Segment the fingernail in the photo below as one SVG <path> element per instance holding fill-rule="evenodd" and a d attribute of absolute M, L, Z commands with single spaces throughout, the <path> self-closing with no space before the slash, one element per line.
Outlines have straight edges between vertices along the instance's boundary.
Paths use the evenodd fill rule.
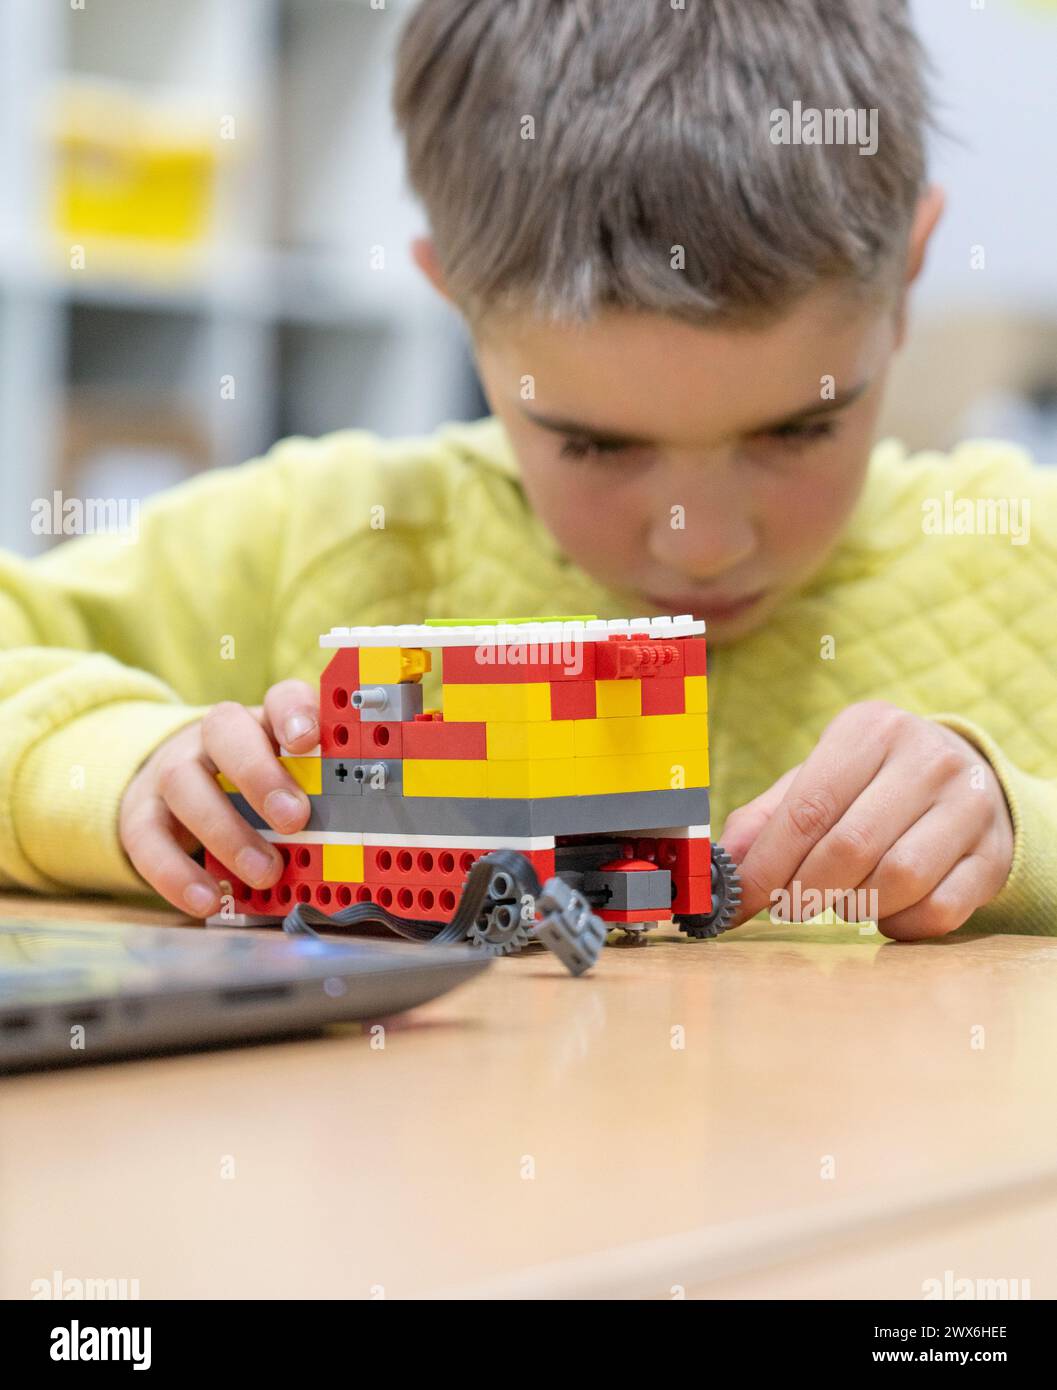
<path fill-rule="evenodd" d="M 216 894 L 204 884 L 198 883 L 193 883 L 185 890 L 184 900 L 190 910 L 197 915 L 207 914 L 216 904 Z"/>
<path fill-rule="evenodd" d="M 280 829 L 290 825 L 299 823 L 303 817 L 304 803 L 293 794 L 284 790 L 277 790 L 270 793 L 265 799 L 264 806 L 266 817 L 270 823 Z"/>
<path fill-rule="evenodd" d="M 236 867 L 241 878 L 254 884 L 269 875 L 273 865 L 273 860 L 268 854 L 254 847 L 244 847 L 236 857 Z"/>
<path fill-rule="evenodd" d="M 314 728 L 316 723 L 315 719 L 304 713 L 295 713 L 287 719 L 285 726 L 285 741 L 287 746 Z"/>

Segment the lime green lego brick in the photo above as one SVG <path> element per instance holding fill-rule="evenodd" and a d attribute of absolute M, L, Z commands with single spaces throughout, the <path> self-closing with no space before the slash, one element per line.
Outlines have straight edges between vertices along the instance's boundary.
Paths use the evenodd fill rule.
<path fill-rule="evenodd" d="M 423 626 L 431 627 L 486 626 L 528 624 L 562 622 L 560 623 L 597 621 L 597 615 L 588 614 L 586 615 L 562 615 L 523 617 L 514 618 L 504 617 L 443 619 L 425 619 Z"/>

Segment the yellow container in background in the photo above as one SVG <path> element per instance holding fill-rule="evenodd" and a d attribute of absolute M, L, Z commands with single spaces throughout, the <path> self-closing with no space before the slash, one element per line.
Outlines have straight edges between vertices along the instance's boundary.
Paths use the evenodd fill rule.
<path fill-rule="evenodd" d="M 141 92 L 133 88 L 95 80 L 71 80 L 57 87 L 49 122 L 55 149 L 54 228 L 64 239 L 97 237 L 193 244 L 206 239 L 212 215 L 219 140 L 202 103 L 186 97 Z"/>

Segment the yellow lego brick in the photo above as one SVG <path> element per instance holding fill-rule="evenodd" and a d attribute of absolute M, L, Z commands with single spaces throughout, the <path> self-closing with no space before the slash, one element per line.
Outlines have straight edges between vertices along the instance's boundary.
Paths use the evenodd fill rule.
<path fill-rule="evenodd" d="M 494 799 L 519 798 L 538 799 L 548 797 L 576 795 L 576 761 L 572 758 L 544 758 L 540 759 L 502 760 L 488 763 L 487 796 Z"/>
<path fill-rule="evenodd" d="M 452 721 L 486 722 L 497 721 L 547 721 L 551 718 L 550 697 L 550 686 L 548 682 L 523 683 L 445 683 L 443 687 L 443 707 L 445 719 Z"/>
<path fill-rule="evenodd" d="M 556 720 L 552 721 L 530 721 L 490 722 L 486 723 L 487 757 L 491 760 L 571 758 L 574 754 L 574 720 Z"/>
<path fill-rule="evenodd" d="M 279 760 L 296 783 L 309 795 L 320 795 L 322 791 L 322 758 L 282 756 Z"/>
<path fill-rule="evenodd" d="M 574 759 L 577 794 L 584 795 L 681 789 L 708 786 L 708 754 L 697 750 L 689 752 L 662 752 L 580 758 Z"/>
<path fill-rule="evenodd" d="M 574 721 L 574 750 L 577 757 L 603 756 L 622 753 L 643 753 L 676 750 L 698 751 L 707 748 L 707 716 L 700 714 L 675 714 L 603 719 L 584 719 Z"/>
<path fill-rule="evenodd" d="M 487 762 L 482 759 L 403 759 L 403 792 L 406 797 L 475 797 L 482 798 L 487 796 Z"/>
<path fill-rule="evenodd" d="M 707 678 L 704 674 L 684 677 L 685 709 L 688 714 L 707 714 Z"/>
<path fill-rule="evenodd" d="M 360 684 L 381 684 L 416 683 L 421 681 L 423 674 L 431 670 L 431 658 L 428 652 L 419 648 L 379 647 L 365 647 L 359 649 L 359 674 Z"/>
<path fill-rule="evenodd" d="M 364 845 L 334 844 L 323 844 L 323 879 L 328 882 L 362 882 L 364 878 Z"/>
<path fill-rule="evenodd" d="M 221 789 L 227 793 L 237 793 L 238 789 L 224 774 L 218 772 L 216 775 L 216 780 Z"/>
<path fill-rule="evenodd" d="M 641 715 L 641 680 L 622 679 L 620 680 L 596 680 L 596 713 L 598 718 L 615 718 Z"/>

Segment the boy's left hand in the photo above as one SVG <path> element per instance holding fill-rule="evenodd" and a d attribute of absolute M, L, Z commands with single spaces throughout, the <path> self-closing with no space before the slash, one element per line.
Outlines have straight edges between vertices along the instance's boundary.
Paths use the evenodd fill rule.
<path fill-rule="evenodd" d="M 802 898 L 810 890 L 876 890 L 878 925 L 885 935 L 904 941 L 952 932 L 1001 890 L 1010 872 L 1014 845 L 1013 825 L 1002 789 L 983 753 L 955 732 L 881 700 L 849 705 L 827 726 L 811 754 L 761 795 L 732 812 L 723 828 L 722 843 L 738 863 L 743 889 L 736 925 L 771 905 L 775 889 L 793 893 L 797 880 Z"/>

